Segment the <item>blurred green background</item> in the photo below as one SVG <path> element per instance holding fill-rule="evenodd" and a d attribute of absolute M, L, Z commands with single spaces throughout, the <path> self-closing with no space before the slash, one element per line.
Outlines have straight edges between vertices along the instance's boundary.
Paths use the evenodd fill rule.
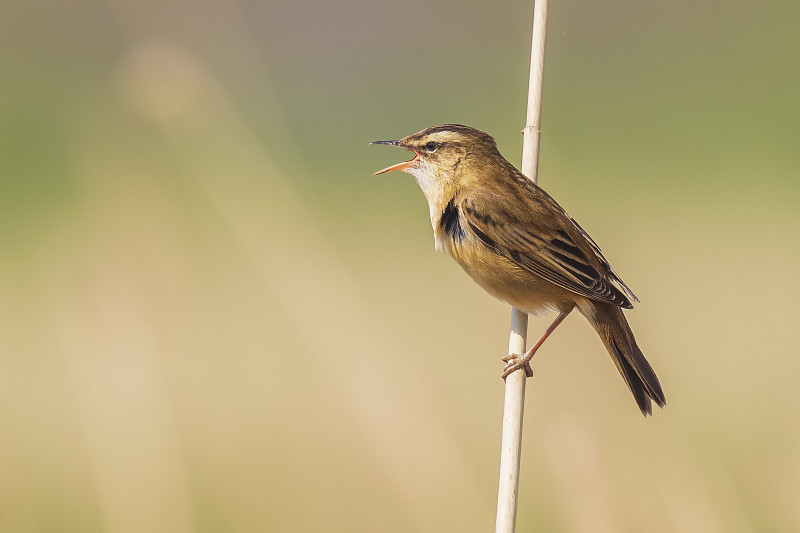
<path fill-rule="evenodd" d="M 509 308 L 485 295 L 449 258 L 435 252 L 424 199 L 409 176 L 370 174 L 405 157 L 368 141 L 397 138 L 438 123 L 459 121 L 493 133 L 507 159 L 519 162 L 527 85 L 531 2 L 298 2 L 143 0 L 9 1 L 0 11 L 0 532 L 386 532 L 491 531 L 494 523 L 503 383 L 499 376 L 507 344 Z M 798 310 L 800 124 L 800 5 L 796 2 L 595 2 L 551 1 L 548 28 L 540 182 L 589 231 L 642 302 L 628 317 L 665 390 L 669 406 L 645 421 L 590 326 L 577 315 L 568 319 L 537 357 L 527 399 L 518 532 L 800 532 L 800 426 Z M 530 336 L 539 335 L 549 318 L 531 318 Z"/>

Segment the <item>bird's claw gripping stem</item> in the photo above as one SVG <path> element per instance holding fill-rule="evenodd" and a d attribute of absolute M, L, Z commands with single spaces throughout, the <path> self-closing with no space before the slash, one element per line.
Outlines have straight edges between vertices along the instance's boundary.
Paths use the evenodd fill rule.
<path fill-rule="evenodd" d="M 515 354 L 510 354 L 502 358 L 506 365 L 503 370 L 502 377 L 504 380 L 515 371 L 523 368 L 527 377 L 533 377 L 533 371 L 530 362 L 534 354 L 531 351 L 522 356 Z"/>

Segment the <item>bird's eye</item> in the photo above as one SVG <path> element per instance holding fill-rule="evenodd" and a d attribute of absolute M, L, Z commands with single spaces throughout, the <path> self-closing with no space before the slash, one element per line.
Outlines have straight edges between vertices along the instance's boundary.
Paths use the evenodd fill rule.
<path fill-rule="evenodd" d="M 438 147 L 438 143 L 434 141 L 428 141 L 430 142 L 426 143 L 425 148 L 427 152 L 432 153 L 436 151 Z"/>

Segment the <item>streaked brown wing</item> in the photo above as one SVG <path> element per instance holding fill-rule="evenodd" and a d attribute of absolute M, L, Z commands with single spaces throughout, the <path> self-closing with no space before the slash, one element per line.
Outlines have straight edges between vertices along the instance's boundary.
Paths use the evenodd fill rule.
<path fill-rule="evenodd" d="M 462 200 L 462 211 L 466 226 L 483 244 L 509 259 L 524 269 L 563 288 L 591 299 L 610 303 L 625 308 L 633 308 L 629 298 L 636 298 L 613 271 L 595 243 L 564 211 L 552 198 L 537 187 L 526 187 L 520 192 L 522 196 L 517 206 L 501 205 L 487 205 L 487 199 L 491 200 L 492 196 L 484 194 L 474 200 L 469 197 Z"/>

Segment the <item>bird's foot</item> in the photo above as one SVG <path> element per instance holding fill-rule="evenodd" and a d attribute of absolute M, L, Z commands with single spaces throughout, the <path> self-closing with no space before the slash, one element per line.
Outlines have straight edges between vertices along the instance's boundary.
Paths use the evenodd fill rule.
<path fill-rule="evenodd" d="M 504 380 L 515 371 L 523 368 L 527 377 L 533 377 L 533 371 L 530 362 L 535 352 L 532 350 L 521 356 L 517 354 L 510 354 L 502 358 L 506 365 L 503 370 L 502 377 Z"/>
<path fill-rule="evenodd" d="M 519 369 L 524 369 L 527 377 L 532 377 L 533 373 L 530 362 L 536 352 L 547 338 L 572 310 L 572 306 L 568 309 L 560 312 L 558 316 L 542 335 L 530 350 L 529 350 L 522 356 L 515 354 L 507 355 L 501 359 L 507 363 L 503 370 L 502 377 L 505 380 L 510 374 Z"/>

